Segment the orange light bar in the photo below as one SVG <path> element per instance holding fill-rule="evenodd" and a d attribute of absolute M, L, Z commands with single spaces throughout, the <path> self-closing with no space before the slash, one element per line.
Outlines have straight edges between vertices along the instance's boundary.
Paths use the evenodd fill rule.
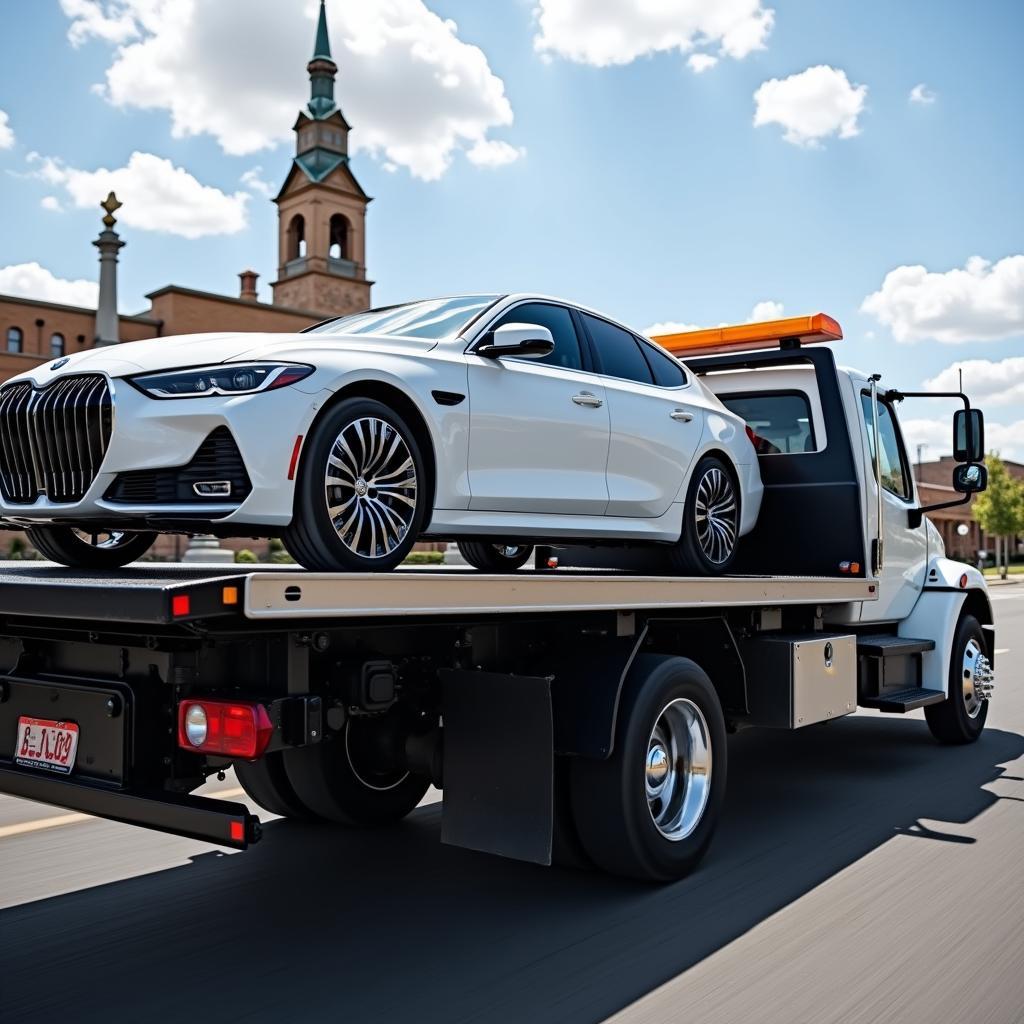
<path fill-rule="evenodd" d="M 784 339 L 797 339 L 802 344 L 838 340 L 844 336 L 838 321 L 825 314 L 819 313 L 813 315 L 653 336 L 652 340 L 679 357 L 698 352 L 708 354 L 778 348 Z"/>

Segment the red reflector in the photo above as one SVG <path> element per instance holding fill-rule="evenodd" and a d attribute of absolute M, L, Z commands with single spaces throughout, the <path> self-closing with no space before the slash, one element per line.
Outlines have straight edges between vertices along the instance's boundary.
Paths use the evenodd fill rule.
<path fill-rule="evenodd" d="M 230 839 L 235 842 L 243 842 L 245 839 L 245 830 L 244 823 L 240 821 L 232 821 L 230 824 Z"/>
<path fill-rule="evenodd" d="M 296 437 L 289 465 L 287 479 L 290 481 L 294 479 L 299 455 L 303 439 L 303 434 Z"/>
<path fill-rule="evenodd" d="M 190 595 L 173 595 L 171 608 L 173 617 L 177 617 L 186 616 L 190 614 Z"/>
<path fill-rule="evenodd" d="M 183 749 L 195 752 L 218 754 L 228 757 L 249 760 L 257 759 L 265 750 L 273 733 L 273 726 L 263 704 L 248 702 L 226 702 L 203 700 L 185 700 L 178 704 L 178 745 Z M 193 716 L 191 739 L 187 727 L 189 714 L 194 708 L 198 714 Z M 196 718 L 202 719 L 205 714 L 205 731 L 196 727 Z"/>
<path fill-rule="evenodd" d="M 962 574 L 959 580 L 959 585 L 961 589 L 966 589 L 968 582 L 968 578 L 967 574 Z"/>

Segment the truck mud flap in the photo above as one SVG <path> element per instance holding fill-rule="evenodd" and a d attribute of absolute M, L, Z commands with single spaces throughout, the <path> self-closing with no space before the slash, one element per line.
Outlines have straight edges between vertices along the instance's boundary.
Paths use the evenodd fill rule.
<path fill-rule="evenodd" d="M 464 670 L 442 670 L 444 739 L 443 756 L 444 798 L 442 809 L 442 843 L 545 865 L 552 861 L 554 738 L 549 678 Z"/>

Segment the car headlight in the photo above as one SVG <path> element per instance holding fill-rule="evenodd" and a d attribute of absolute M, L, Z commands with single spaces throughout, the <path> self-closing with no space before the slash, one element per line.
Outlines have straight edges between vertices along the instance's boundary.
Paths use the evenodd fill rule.
<path fill-rule="evenodd" d="M 307 377 L 314 372 L 314 367 L 305 365 L 262 362 L 247 364 L 226 364 L 140 375 L 128 378 L 132 384 L 152 398 L 165 399 L 194 397 L 243 395 L 273 390 L 293 384 Z"/>

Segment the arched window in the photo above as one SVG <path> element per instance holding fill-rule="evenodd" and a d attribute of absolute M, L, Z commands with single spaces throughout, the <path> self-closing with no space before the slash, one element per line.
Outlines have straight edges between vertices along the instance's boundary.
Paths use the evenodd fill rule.
<path fill-rule="evenodd" d="M 350 226 L 347 218 L 340 214 L 334 214 L 330 219 L 329 225 L 330 229 L 330 237 L 329 256 L 333 259 L 346 260 L 350 259 Z"/>
<path fill-rule="evenodd" d="M 296 214 L 292 219 L 287 230 L 287 246 L 288 260 L 304 258 L 306 254 L 306 246 L 304 217 L 300 214 Z"/>
<path fill-rule="evenodd" d="M 52 358 L 61 358 L 65 353 L 65 337 L 60 333 L 55 333 L 51 335 L 50 344 L 50 354 Z"/>
<path fill-rule="evenodd" d="M 11 353 L 21 353 L 23 350 L 23 333 L 20 328 L 13 326 L 8 328 L 7 333 L 7 351 Z"/>

